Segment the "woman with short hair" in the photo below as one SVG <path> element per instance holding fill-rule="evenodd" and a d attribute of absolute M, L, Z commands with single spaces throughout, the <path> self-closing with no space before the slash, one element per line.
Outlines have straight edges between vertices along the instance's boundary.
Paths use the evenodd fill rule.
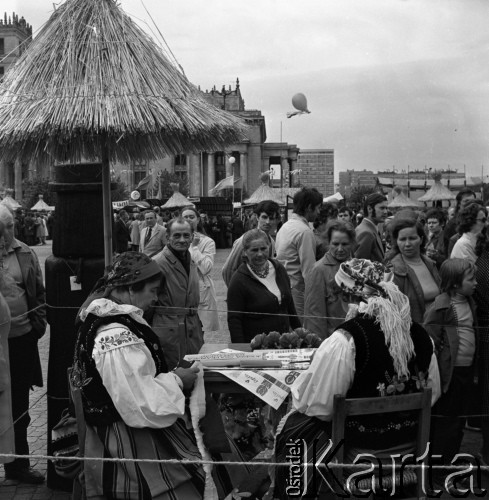
<path fill-rule="evenodd" d="M 410 299 L 412 320 L 421 324 L 426 309 L 440 292 L 440 278 L 435 264 L 425 256 L 424 251 L 426 236 L 424 229 L 420 222 L 414 217 L 404 215 L 393 219 L 389 226 L 391 236 L 392 250 L 386 260 L 392 264 L 394 275 L 394 282 L 399 288 Z"/>
<path fill-rule="evenodd" d="M 474 264 L 477 260 L 476 246 L 477 246 L 479 239 L 484 239 L 483 232 L 485 231 L 487 222 L 487 210 L 483 205 L 479 200 L 469 202 L 462 208 L 458 214 L 458 233 L 461 235 L 454 245 L 449 258 L 456 258 L 467 259 Z"/>
<path fill-rule="evenodd" d="M 351 224 L 334 219 L 327 224 L 325 232 L 329 247 L 328 251 L 315 265 L 306 283 L 305 300 L 305 310 L 304 327 L 324 339 L 330 336 L 339 324 L 344 321 L 348 308 L 348 304 L 350 297 L 344 294 L 340 287 L 336 284 L 335 277 L 341 263 L 351 258 L 356 243 L 355 230 Z"/>
<path fill-rule="evenodd" d="M 229 284 L 227 296 L 228 316 L 228 323 L 232 343 L 250 342 L 255 335 L 275 331 L 282 333 L 301 326 L 300 322 L 297 316 L 290 288 L 290 281 L 284 266 L 277 261 L 269 258 L 269 243 L 267 235 L 259 229 L 253 229 L 243 235 L 243 246 L 245 260 L 233 275 Z"/>

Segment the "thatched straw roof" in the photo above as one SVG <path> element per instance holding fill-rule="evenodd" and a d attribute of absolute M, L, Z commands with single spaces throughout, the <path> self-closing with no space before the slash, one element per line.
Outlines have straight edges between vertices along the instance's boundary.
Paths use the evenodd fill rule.
<path fill-rule="evenodd" d="M 172 183 L 170 184 L 174 192 L 170 198 L 165 204 L 161 206 L 161 209 L 173 209 L 189 207 L 194 207 L 196 206 L 182 194 L 179 191 L 179 185 L 176 183 Z"/>
<path fill-rule="evenodd" d="M 161 50 L 118 6 L 115 0 L 68 0 L 56 10 L 14 67 L 7 72 L 0 88 L 0 160 L 11 161 L 18 157 L 26 161 L 32 158 L 43 159 L 71 160 L 100 158 L 101 148 L 108 149 L 110 159 L 126 163 L 132 160 L 154 160 L 166 155 L 192 151 L 219 149 L 243 138 L 244 123 L 233 115 L 219 109 L 206 101 L 200 92 L 166 57 Z"/>
<path fill-rule="evenodd" d="M 419 201 L 426 202 L 448 200 L 452 200 L 456 199 L 456 195 L 454 194 L 446 187 L 440 182 L 441 178 L 441 174 L 439 172 L 435 172 L 432 176 L 435 181 L 434 183 L 426 193 L 417 200 Z"/>
<path fill-rule="evenodd" d="M 255 205 L 263 201 L 273 201 L 281 205 L 285 205 L 283 201 L 280 197 L 278 193 L 274 189 L 269 187 L 269 172 L 266 172 L 260 175 L 261 184 L 249 198 L 243 201 L 243 205 Z"/>
<path fill-rule="evenodd" d="M 422 206 L 416 201 L 407 197 L 403 192 L 400 192 L 387 206 L 390 208 L 414 208 Z"/>

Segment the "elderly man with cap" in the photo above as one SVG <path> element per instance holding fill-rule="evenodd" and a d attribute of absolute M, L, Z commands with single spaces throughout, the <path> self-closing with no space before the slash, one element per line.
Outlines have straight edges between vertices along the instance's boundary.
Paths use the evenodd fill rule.
<path fill-rule="evenodd" d="M 356 233 L 357 247 L 354 254 L 356 258 L 368 259 L 374 261 L 383 262 L 385 255 L 385 251 L 379 229 L 379 224 L 383 223 L 387 216 L 387 198 L 383 195 L 379 193 L 373 193 L 368 195 L 364 207 L 364 213 L 365 217 L 356 229 Z"/>

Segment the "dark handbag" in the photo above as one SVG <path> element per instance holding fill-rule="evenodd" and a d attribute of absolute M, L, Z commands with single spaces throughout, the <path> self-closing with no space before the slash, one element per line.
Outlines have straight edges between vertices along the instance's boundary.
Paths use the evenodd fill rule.
<path fill-rule="evenodd" d="M 52 428 L 52 455 L 58 458 L 52 460 L 56 473 L 61 477 L 68 479 L 74 479 L 82 470 L 82 462 L 74 460 L 66 460 L 65 457 L 74 457 L 79 456 L 78 431 L 76 418 L 71 413 L 69 407 L 63 410 L 60 421 Z"/>

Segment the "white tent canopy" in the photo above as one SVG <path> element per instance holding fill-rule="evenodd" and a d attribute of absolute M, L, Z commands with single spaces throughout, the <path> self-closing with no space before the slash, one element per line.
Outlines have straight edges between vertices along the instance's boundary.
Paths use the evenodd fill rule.
<path fill-rule="evenodd" d="M 326 202 L 333 203 L 338 202 L 344 199 L 342 195 L 338 192 L 330 196 L 323 198 L 323 203 L 328 203 Z"/>
<path fill-rule="evenodd" d="M 32 207 L 31 206 L 31 210 L 36 211 L 54 211 L 56 207 L 52 206 L 49 206 L 43 199 L 43 195 L 39 195 L 39 199 L 37 203 Z"/>

